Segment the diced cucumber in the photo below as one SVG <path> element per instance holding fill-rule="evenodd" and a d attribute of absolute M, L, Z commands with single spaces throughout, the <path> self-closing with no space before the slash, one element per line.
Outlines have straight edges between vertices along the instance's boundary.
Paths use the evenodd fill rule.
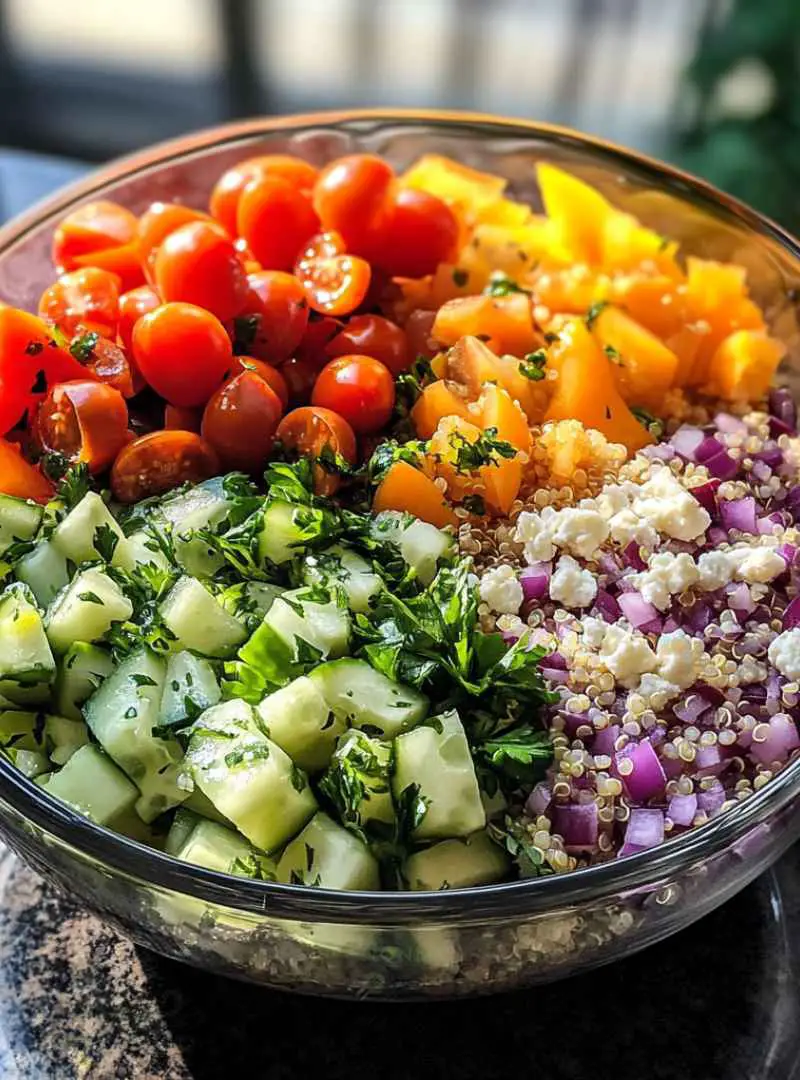
<path fill-rule="evenodd" d="M 16 768 L 27 777 L 31 779 L 51 773 L 52 765 L 46 754 L 36 751 L 31 751 L 20 748 L 12 748 L 4 751 Z"/>
<path fill-rule="evenodd" d="M 482 787 L 481 790 L 481 798 L 488 821 L 505 811 L 508 806 L 508 800 L 499 785 L 498 783 L 491 794 Z"/>
<path fill-rule="evenodd" d="M 339 741 L 327 771 L 319 786 L 335 806 L 341 820 L 346 824 L 369 828 L 371 822 L 391 824 L 396 820 L 391 790 L 391 777 L 393 765 L 393 748 L 391 743 L 371 738 L 358 729 L 351 729 Z"/>
<path fill-rule="evenodd" d="M 37 543 L 36 547 L 21 559 L 15 566 L 15 573 L 18 579 L 29 587 L 40 607 L 44 609 L 49 606 L 61 590 L 69 584 L 69 574 L 66 557 L 48 539 Z"/>
<path fill-rule="evenodd" d="M 191 722 L 207 709 L 218 703 L 221 697 L 221 691 L 215 674 L 210 662 L 187 651 L 171 654 L 168 660 L 164 687 L 160 708 L 160 725 L 175 728 Z"/>
<path fill-rule="evenodd" d="M 137 789 L 111 759 L 95 746 L 87 745 L 76 752 L 62 769 L 52 775 L 46 785 L 47 792 L 65 802 L 97 824 L 117 830 L 130 819 L 138 794 Z"/>
<path fill-rule="evenodd" d="M 176 636 L 171 646 L 172 651 L 192 650 L 205 656 L 218 657 L 231 656 L 248 635 L 240 622 L 223 609 L 220 603 L 197 579 L 186 576 L 178 580 L 161 604 L 160 613 L 163 623 Z"/>
<path fill-rule="evenodd" d="M 424 816 L 412 835 L 418 840 L 467 836 L 485 827 L 486 819 L 471 754 L 464 730 L 457 713 L 451 710 L 396 738 L 395 743 L 395 773 L 393 779 L 393 790 L 396 800 L 401 799 L 405 790 L 412 785 L 417 785 L 419 796 L 427 806 Z"/>
<path fill-rule="evenodd" d="M 265 734 L 281 747 L 299 767 L 310 773 L 322 771 L 329 761 L 337 739 L 344 729 L 344 723 L 334 716 L 316 685 L 307 676 L 301 676 L 264 699 L 257 708 L 256 712 Z"/>
<path fill-rule="evenodd" d="M 175 854 L 178 859 L 214 871 L 252 878 L 275 879 L 275 864 L 261 852 L 256 851 L 246 839 L 233 830 L 215 822 L 200 820 L 195 826 Z"/>
<path fill-rule="evenodd" d="M 24 541 L 31 540 L 36 534 L 43 516 L 43 507 L 37 503 L 6 495 L 0 494 L 0 555 L 5 553 L 12 543 L 16 541 Z"/>
<path fill-rule="evenodd" d="M 152 732 L 159 722 L 159 709 L 166 672 L 166 662 L 147 650 L 142 650 L 123 662 L 86 703 L 84 714 L 90 729 L 103 748 L 137 785 L 141 793 L 136 809 L 143 821 L 149 822 L 169 808 L 183 802 L 189 793 L 178 784 L 182 754 L 181 746 L 174 738 L 162 737 Z"/>
<path fill-rule="evenodd" d="M 45 720 L 45 714 L 28 711 L 16 710 L 5 710 L 0 713 L 0 747 L 7 751 L 13 748 L 25 749 L 30 752 L 44 752 Z"/>
<path fill-rule="evenodd" d="M 59 715 L 48 714 L 45 718 L 45 746 L 51 761 L 55 764 L 61 766 L 65 765 L 78 750 L 89 743 L 89 735 L 87 726 L 83 719 L 75 719 Z"/>
<path fill-rule="evenodd" d="M 123 531 L 98 493 L 90 491 L 83 498 L 67 515 L 54 530 L 51 540 L 54 547 L 66 558 L 79 565 L 85 562 L 103 561 L 131 570 L 134 564 L 129 554 Z"/>
<path fill-rule="evenodd" d="M 370 564 L 360 555 L 352 550 L 337 544 L 321 552 L 307 555 L 303 561 L 302 573 L 305 584 L 310 585 L 321 584 L 325 586 L 337 585 L 342 588 L 347 598 L 349 609 L 354 612 L 368 612 L 370 605 L 370 601 L 383 587 L 382 579 L 374 572 Z"/>
<path fill-rule="evenodd" d="M 166 571 L 170 569 L 170 564 L 166 556 L 150 534 L 145 530 L 139 530 L 130 535 L 127 539 L 128 554 L 135 565 L 141 565 L 152 564 L 161 570 Z"/>
<path fill-rule="evenodd" d="M 455 552 L 455 537 L 426 522 L 399 511 L 383 511 L 374 518 L 371 528 L 373 539 L 387 542 L 397 547 L 402 558 L 424 585 L 430 584 L 436 574 L 440 562 L 450 559 Z"/>
<path fill-rule="evenodd" d="M 322 812 L 318 812 L 294 840 L 287 846 L 277 864 L 277 881 L 288 884 L 302 884 L 340 890 L 377 890 L 380 886 L 378 863 L 365 843 Z"/>
<path fill-rule="evenodd" d="M 254 628 L 261 623 L 277 597 L 286 591 L 283 587 L 258 581 L 239 582 L 227 588 L 219 598 L 225 610 L 234 617 Z"/>
<path fill-rule="evenodd" d="M 304 553 L 310 540 L 316 538 L 320 531 L 320 524 L 324 521 L 326 514 L 324 510 L 302 506 L 297 506 L 277 500 L 269 503 L 264 510 L 262 526 L 258 542 L 258 556 L 261 561 L 281 565 Z"/>
<path fill-rule="evenodd" d="M 411 687 L 395 682 L 373 668 L 364 660 L 345 658 L 320 665 L 311 672 L 310 677 L 317 685 L 330 708 L 350 725 L 390 738 L 410 729 L 427 715 L 429 703 L 426 697 Z"/>
<path fill-rule="evenodd" d="M 186 842 L 198 823 L 202 820 L 197 814 L 188 809 L 184 805 L 178 808 L 176 812 L 166 838 L 164 852 L 175 857 Z"/>
<path fill-rule="evenodd" d="M 259 849 L 269 852 L 276 850 L 300 829 L 316 809 L 316 802 L 306 777 L 279 746 L 270 740 L 257 728 L 251 707 L 244 702 L 235 699 L 211 708 L 196 721 L 186 755 L 186 765 L 195 784 L 224 816 Z"/>
<path fill-rule="evenodd" d="M 197 577 L 211 577 L 223 564 L 224 560 L 196 533 L 201 529 L 212 528 L 220 523 L 228 513 L 230 503 L 224 493 L 223 479 L 218 477 L 197 485 L 163 502 L 160 507 L 160 515 L 171 525 L 175 554 L 178 564 L 190 575 Z"/>
<path fill-rule="evenodd" d="M 54 653 L 64 654 L 76 640 L 93 643 L 102 639 L 116 621 L 125 622 L 133 614 L 133 605 L 117 584 L 103 571 L 90 567 L 77 573 L 68 587 L 56 599 L 48 610 L 46 621 L 47 636 Z"/>
<path fill-rule="evenodd" d="M 198 787 L 194 787 L 182 805 L 182 807 L 200 817 L 215 821 L 225 825 L 230 825 L 228 819 L 224 817 Z"/>
<path fill-rule="evenodd" d="M 16 704 L 35 704 L 48 700 L 49 686 L 55 676 L 55 662 L 45 633 L 43 621 L 38 611 L 26 594 L 25 586 L 13 585 L 6 590 L 0 598 L 0 694 Z"/>
<path fill-rule="evenodd" d="M 318 650 L 323 658 L 342 656 L 348 652 L 351 622 L 348 612 L 339 607 L 335 600 L 324 602 L 309 599 L 310 589 L 295 589 L 286 592 L 275 600 L 264 619 L 264 624 L 268 626 L 297 653 L 297 638 Z"/>
<path fill-rule="evenodd" d="M 485 830 L 462 839 L 448 839 L 412 854 L 406 860 L 402 871 L 411 890 L 429 890 L 456 889 L 496 883 L 508 874 L 511 864 L 507 854 L 490 837 Z"/>
<path fill-rule="evenodd" d="M 76 750 L 89 742 L 85 723 L 55 715 L 29 711 L 5 710 L 0 713 L 0 748 L 9 751 L 22 748 L 28 752 L 42 754 L 58 765 L 64 765 Z"/>
<path fill-rule="evenodd" d="M 55 688 L 56 708 L 62 716 L 75 720 L 82 719 L 81 706 L 99 686 L 101 682 L 113 672 L 114 664 L 110 654 L 97 646 L 83 641 L 75 641 L 59 660 Z"/>

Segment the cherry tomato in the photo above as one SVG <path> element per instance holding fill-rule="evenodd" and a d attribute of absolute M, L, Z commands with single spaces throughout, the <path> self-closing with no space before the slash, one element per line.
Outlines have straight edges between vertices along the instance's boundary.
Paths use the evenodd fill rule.
<path fill-rule="evenodd" d="M 397 190 L 390 215 L 382 234 L 379 252 L 375 256 L 376 263 L 394 276 L 417 278 L 433 273 L 439 264 L 452 258 L 457 245 L 459 230 L 457 220 L 448 206 L 441 200 L 426 192 L 410 188 Z"/>
<path fill-rule="evenodd" d="M 202 221 L 185 224 L 169 234 L 158 249 L 154 264 L 155 285 L 165 302 L 180 301 L 203 307 L 223 321 L 234 317 L 240 312 L 247 296 L 248 287 L 244 268 L 230 238 L 218 224 Z"/>
<path fill-rule="evenodd" d="M 281 372 L 287 385 L 290 403 L 294 406 L 305 405 L 310 401 L 312 392 L 322 365 L 314 362 L 293 357 L 282 366 Z"/>
<path fill-rule="evenodd" d="M 35 425 L 38 441 L 44 450 L 62 453 L 69 461 L 86 463 L 91 473 L 96 474 L 108 468 L 128 441 L 128 411 L 122 395 L 110 385 L 88 380 L 60 383 L 52 388 L 40 406 Z"/>
<path fill-rule="evenodd" d="M 394 179 L 393 169 L 382 159 L 374 155 L 360 154 L 341 158 L 331 163 L 320 173 L 314 188 L 313 203 L 324 229 L 337 231 L 341 234 L 349 252 L 371 259 L 376 249 L 376 240 L 386 226 L 390 209 L 390 197 Z"/>
<path fill-rule="evenodd" d="M 395 393 L 393 376 L 385 365 L 369 356 L 350 355 L 331 360 L 320 372 L 312 393 L 312 404 L 328 408 L 340 414 L 358 434 L 369 434 L 379 431 L 390 419 L 394 405 Z"/>
<path fill-rule="evenodd" d="M 245 268 L 246 273 L 249 275 L 262 271 L 262 266 L 255 258 L 253 254 L 250 250 L 245 240 L 241 237 L 237 237 L 234 242 L 235 248 Z"/>
<path fill-rule="evenodd" d="M 145 314 L 159 306 L 162 302 L 158 294 L 151 286 L 144 285 L 122 294 L 119 300 L 119 316 L 117 328 L 120 341 L 130 355 L 131 352 L 133 329 L 136 322 Z"/>
<path fill-rule="evenodd" d="M 369 288 L 371 277 L 371 269 L 368 262 L 362 258 L 344 254 L 344 240 L 337 232 L 326 232 L 313 237 L 298 259 L 294 271 L 302 285 L 308 304 L 313 310 L 330 315 L 340 315 L 349 314 L 361 304 Z"/>
<path fill-rule="evenodd" d="M 265 175 L 279 176 L 302 191 L 311 191 L 319 171 L 304 160 L 290 155 L 275 154 L 256 157 L 239 163 L 225 172 L 215 186 L 210 201 L 210 213 L 233 235 L 237 230 L 237 212 L 239 200 L 246 185 L 254 178 Z"/>
<path fill-rule="evenodd" d="M 240 346 L 247 353 L 275 364 L 281 364 L 292 355 L 303 338 L 309 319 L 308 305 L 302 285 L 292 274 L 279 271 L 261 271 L 248 275 L 250 291 L 242 313 L 234 322 L 234 332 Z"/>
<path fill-rule="evenodd" d="M 326 347 L 326 353 L 332 357 L 356 354 L 371 356 L 385 365 L 395 376 L 407 370 L 413 360 L 406 335 L 399 326 L 384 317 L 376 315 L 359 315 L 350 319 L 340 333 L 330 341 Z"/>
<path fill-rule="evenodd" d="M 140 219 L 138 225 L 139 257 L 148 276 L 152 276 L 155 254 L 168 235 L 185 224 L 199 221 L 212 222 L 211 218 L 203 212 L 177 203 L 166 203 L 158 201 L 152 204 Z"/>
<path fill-rule="evenodd" d="M 150 386 L 171 404 L 186 407 L 204 405 L 231 367 L 232 351 L 230 339 L 221 322 L 207 310 L 191 304 L 174 302 L 164 304 L 140 318 L 133 330 L 133 353 L 137 366 Z"/>
<path fill-rule="evenodd" d="M 127 504 L 155 495 L 162 494 L 185 483 L 196 483 L 217 475 L 221 469 L 219 459 L 213 448 L 195 432 L 161 430 L 136 438 L 121 450 L 111 470 L 111 489 L 116 499 Z"/>
<path fill-rule="evenodd" d="M 431 347 L 432 330 L 436 315 L 435 311 L 416 310 L 411 313 L 405 323 L 404 329 L 412 357 L 423 356 L 431 360 L 436 354 L 436 349 Z"/>
<path fill-rule="evenodd" d="M 106 336 L 114 336 L 117 330 L 120 290 L 120 280 L 118 276 L 102 269 L 91 267 L 63 274 L 43 292 L 39 302 L 39 315 L 55 324 L 67 335 L 74 335 L 79 324 L 89 331 L 93 331 Z"/>
<path fill-rule="evenodd" d="M 64 218 L 55 230 L 52 249 L 52 259 L 60 273 L 75 269 L 79 266 L 76 258 L 93 254 L 102 250 L 127 245 L 137 236 L 137 217 L 130 211 L 111 201 L 101 200 L 83 205 Z"/>
<path fill-rule="evenodd" d="M 200 433 L 203 412 L 202 408 L 187 408 L 172 405 L 168 403 L 165 408 L 164 417 L 164 427 L 169 430 L 179 430 Z"/>
<path fill-rule="evenodd" d="M 103 250 L 86 255 L 76 256 L 74 260 L 76 268 L 83 267 L 94 267 L 105 270 L 118 276 L 120 280 L 120 291 L 127 291 L 145 283 L 145 276 L 140 262 L 138 241 L 134 241 L 128 244 Z"/>
<path fill-rule="evenodd" d="M 113 387 L 127 399 L 143 388 L 144 382 L 139 372 L 133 369 L 123 348 L 106 338 L 79 325 L 76 334 L 70 343 L 70 352 L 96 379 Z"/>
<path fill-rule="evenodd" d="M 302 339 L 295 351 L 295 358 L 299 361 L 309 363 L 315 366 L 316 371 L 320 371 L 329 358 L 326 352 L 327 344 L 337 335 L 344 325 L 342 321 L 328 316 L 321 316 L 315 312 L 309 322 Z"/>
<path fill-rule="evenodd" d="M 356 439 L 352 428 L 342 416 L 329 409 L 318 407 L 300 407 L 288 413 L 278 426 L 277 437 L 284 449 L 302 456 L 310 456 L 317 460 L 313 469 L 314 487 L 317 494 L 332 495 L 340 485 L 340 477 L 334 469 L 324 467 L 325 457 L 341 456 L 350 466 L 355 466 L 357 459 Z"/>
<path fill-rule="evenodd" d="M 231 375 L 237 375 L 244 371 L 252 371 L 267 383 L 279 399 L 284 410 L 289 406 L 289 392 L 286 380 L 277 368 L 257 358 L 244 355 L 236 355 L 233 360 Z"/>
<path fill-rule="evenodd" d="M 264 269 L 290 270 L 303 246 L 318 229 L 319 223 L 308 196 L 280 176 L 264 175 L 255 177 L 244 188 L 237 207 L 237 225 L 239 234 L 245 239 L 254 256 Z"/>
<path fill-rule="evenodd" d="M 31 465 L 22 456 L 17 445 L 0 438 L 0 492 L 6 495 L 24 499 L 29 499 L 46 504 L 53 496 L 53 486 L 42 474 L 38 468 Z"/>
<path fill-rule="evenodd" d="M 203 437 L 216 451 L 224 468 L 254 473 L 264 469 L 267 462 L 282 413 L 281 401 L 266 381 L 253 371 L 245 370 L 221 386 L 211 398 L 204 411 L 201 430 Z"/>

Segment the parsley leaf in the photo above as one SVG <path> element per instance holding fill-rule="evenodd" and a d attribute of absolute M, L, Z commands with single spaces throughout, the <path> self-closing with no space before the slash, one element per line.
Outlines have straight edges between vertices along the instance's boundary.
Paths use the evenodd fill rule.
<path fill-rule="evenodd" d="M 91 591 L 88 591 L 83 593 L 78 594 L 78 600 L 83 602 L 95 604 L 103 606 L 104 602 L 97 594 Z"/>
<path fill-rule="evenodd" d="M 588 329 L 592 328 L 595 322 L 604 309 L 608 306 L 608 301 L 603 300 L 596 302 L 589 307 L 586 313 L 585 319 L 585 323 Z"/>
<path fill-rule="evenodd" d="M 633 405 L 630 410 L 635 417 L 653 436 L 657 441 L 664 437 L 665 427 L 663 421 L 644 409 Z"/>
<path fill-rule="evenodd" d="M 84 497 L 90 489 L 90 479 L 87 463 L 80 463 L 69 466 L 62 477 L 57 490 L 56 497 L 63 505 L 64 515 L 75 507 Z"/>
<path fill-rule="evenodd" d="M 69 346 L 69 351 L 78 362 L 85 365 L 89 363 L 92 359 L 101 336 L 97 332 L 91 331 L 74 337 Z"/>
<path fill-rule="evenodd" d="M 96 551 L 104 562 L 111 563 L 115 551 L 119 541 L 119 536 L 110 525 L 104 523 L 97 526 L 94 531 L 93 538 L 93 546 Z"/>
<path fill-rule="evenodd" d="M 423 356 L 418 356 L 408 372 L 404 372 L 397 377 L 395 387 L 396 398 L 395 413 L 397 418 L 402 419 L 407 417 L 411 409 L 421 395 L 424 388 L 437 379 L 430 360 Z"/>
<path fill-rule="evenodd" d="M 515 293 L 528 293 L 528 291 L 515 282 L 501 271 L 494 271 L 491 275 L 488 283 L 483 291 L 485 295 L 496 297 L 503 297 Z"/>
<path fill-rule="evenodd" d="M 552 759 L 552 746 L 548 732 L 541 730 L 534 730 L 529 724 L 521 724 L 504 733 L 487 739 L 477 745 L 475 754 L 489 765 L 503 772 L 514 780 L 532 783 L 541 777 Z"/>
<path fill-rule="evenodd" d="M 469 472 L 488 465 L 496 464 L 500 458 L 510 459 L 516 456 L 518 450 L 506 441 L 498 438 L 498 429 L 490 427 L 481 432 L 475 441 L 470 442 L 463 433 L 457 430 L 452 431 L 448 439 L 449 445 L 455 452 L 454 465 L 459 472 Z"/>
<path fill-rule="evenodd" d="M 518 366 L 519 372 L 525 377 L 532 381 L 542 381 L 545 377 L 544 369 L 547 361 L 547 355 L 545 349 L 540 349 L 532 353 L 527 354 Z"/>

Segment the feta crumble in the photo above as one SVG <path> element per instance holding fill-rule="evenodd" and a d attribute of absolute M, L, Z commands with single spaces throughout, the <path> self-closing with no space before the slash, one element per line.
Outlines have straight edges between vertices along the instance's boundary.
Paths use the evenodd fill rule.
<path fill-rule="evenodd" d="M 563 604 L 566 608 L 582 608 L 587 607 L 594 601 L 597 591 L 597 583 L 593 574 L 589 571 L 581 568 L 574 558 L 568 555 L 564 555 L 559 559 L 550 581 L 550 595 L 553 600 Z"/>
<path fill-rule="evenodd" d="M 703 658 L 704 650 L 702 641 L 691 637 L 681 629 L 660 635 L 656 646 L 657 672 L 663 679 L 676 685 L 681 689 L 687 689 L 697 680 L 699 667 Z"/>
<path fill-rule="evenodd" d="M 631 581 L 639 590 L 643 598 L 661 611 L 668 609 L 673 594 L 681 594 L 698 581 L 698 570 L 691 556 L 686 553 L 674 554 L 670 552 L 661 552 L 650 557 L 647 571 L 643 571 L 633 576 Z"/>
<path fill-rule="evenodd" d="M 638 684 L 642 675 L 655 669 L 657 660 L 656 655 L 643 635 L 626 629 L 618 625 L 610 625 L 607 630 L 599 654 L 606 667 L 621 685 L 631 689 Z"/>
<path fill-rule="evenodd" d="M 479 593 L 482 600 L 486 603 L 492 611 L 503 614 L 513 615 L 517 614 L 524 598 L 523 588 L 517 578 L 513 568 L 507 564 L 488 569 L 480 579 Z"/>
<path fill-rule="evenodd" d="M 778 635 L 771 643 L 768 649 L 768 659 L 780 674 L 793 681 L 800 680 L 800 628 L 793 628 Z"/>

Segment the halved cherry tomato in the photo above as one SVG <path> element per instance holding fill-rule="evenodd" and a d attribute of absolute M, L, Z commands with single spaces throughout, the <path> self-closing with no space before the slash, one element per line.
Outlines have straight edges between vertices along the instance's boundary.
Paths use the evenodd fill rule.
<path fill-rule="evenodd" d="M 198 305 L 224 321 L 239 314 L 247 297 L 248 289 L 244 268 L 232 241 L 225 231 L 216 223 L 198 221 L 185 224 L 169 234 L 158 249 L 154 264 L 155 285 L 165 302 L 177 301 Z"/>
<path fill-rule="evenodd" d="M 53 486 L 42 474 L 38 468 L 31 465 L 23 457 L 16 445 L 0 438 L 0 492 L 6 495 L 24 499 L 30 499 L 42 503 L 48 502 L 53 496 Z"/>
<path fill-rule="evenodd" d="M 201 429 L 203 437 L 216 451 L 224 468 L 254 473 L 264 469 L 267 462 L 282 413 L 282 406 L 279 398 L 266 381 L 253 371 L 245 370 L 221 386 L 211 398 L 205 408 Z"/>
<path fill-rule="evenodd" d="M 274 364 L 281 364 L 293 354 L 304 336 L 309 318 L 308 304 L 302 285 L 294 275 L 281 271 L 267 270 L 248 275 L 249 294 L 242 312 L 234 321 L 234 336 L 245 352 Z"/>
<path fill-rule="evenodd" d="M 313 310 L 330 315 L 344 315 L 354 311 L 363 301 L 369 288 L 371 277 L 371 266 L 362 258 L 345 254 L 343 237 L 335 232 L 327 232 L 314 236 L 300 255 L 295 266 L 295 274 L 300 281 L 309 305 Z"/>
<path fill-rule="evenodd" d="M 75 268 L 83 268 L 94 267 L 105 270 L 118 276 L 120 280 L 120 291 L 126 291 L 144 284 L 145 276 L 140 262 L 138 241 L 134 240 L 128 244 L 104 249 L 100 251 L 74 257 Z"/>
<path fill-rule="evenodd" d="M 77 331 L 70 344 L 70 352 L 96 379 L 113 387 L 127 399 L 143 388 L 144 382 L 140 374 L 132 369 L 124 349 L 112 341 L 99 335 L 96 331 L 87 331 L 84 326 L 78 325 Z"/>
<path fill-rule="evenodd" d="M 284 417 L 277 429 L 277 437 L 284 449 L 302 456 L 309 456 L 315 459 L 313 471 L 314 487 L 317 494 L 332 495 L 339 487 L 341 480 L 339 475 L 332 467 L 325 467 L 326 458 L 334 459 L 338 455 L 353 467 L 357 460 L 356 438 L 353 429 L 341 415 L 327 408 L 315 407 L 302 407 L 293 410 Z"/>
<path fill-rule="evenodd" d="M 405 323 L 404 330 L 412 357 L 422 356 L 431 360 L 436 354 L 436 349 L 431 346 L 432 331 L 436 315 L 435 311 L 416 310 L 411 313 Z"/>
<path fill-rule="evenodd" d="M 144 285 L 120 295 L 119 304 L 118 335 L 122 344 L 130 354 L 132 343 L 133 328 L 136 322 L 145 314 L 159 306 L 162 302 L 157 292 L 150 285 Z"/>
<path fill-rule="evenodd" d="M 322 170 L 314 187 L 313 198 L 314 207 L 324 229 L 338 231 L 343 238 L 348 251 L 371 260 L 376 250 L 376 242 L 386 226 L 389 216 L 391 191 L 395 177 L 392 169 L 382 158 L 368 154 L 358 154 L 335 160 Z"/>
<path fill-rule="evenodd" d="M 115 336 L 117 329 L 120 292 L 120 277 L 95 266 L 63 274 L 43 292 L 39 302 L 39 315 L 58 326 L 69 337 L 75 334 L 80 323 L 87 331 L 93 331 L 105 336 Z"/>
<path fill-rule="evenodd" d="M 57 227 L 54 234 L 52 249 L 52 259 L 59 273 L 75 269 L 79 266 L 76 258 L 130 243 L 135 238 L 137 229 L 137 218 L 131 211 L 111 201 L 102 200 L 85 204 L 69 214 Z"/>
<path fill-rule="evenodd" d="M 0 434 L 5 434 L 21 420 L 26 410 L 32 416 L 36 407 L 51 386 L 59 382 L 90 377 L 90 373 L 64 348 L 54 340 L 52 329 L 39 317 L 12 307 L 0 308 Z"/>
<path fill-rule="evenodd" d="M 283 410 L 287 409 L 289 402 L 289 392 L 286 380 L 277 368 L 257 358 L 244 355 L 238 355 L 233 358 L 231 375 L 237 375 L 244 371 L 252 371 L 267 383 L 280 400 Z"/>
<path fill-rule="evenodd" d="M 139 256 L 146 274 L 151 278 L 153 271 L 153 264 L 156 252 L 168 235 L 185 224 L 198 221 L 212 222 L 211 218 L 203 212 L 177 203 L 168 203 L 157 201 L 152 204 L 139 220 L 138 225 Z"/>
<path fill-rule="evenodd" d="M 240 197 L 246 185 L 257 176 L 272 175 L 281 177 L 300 190 L 306 192 L 311 190 L 318 174 L 318 169 L 302 159 L 290 155 L 274 154 L 255 157 L 241 162 L 226 171 L 214 187 L 210 201 L 210 212 L 233 235 L 237 230 L 237 210 Z"/>
<path fill-rule="evenodd" d="M 246 241 L 253 254 L 264 269 L 290 270 L 303 247 L 320 226 L 308 196 L 279 175 L 260 175 L 249 181 L 242 192 L 237 209 L 237 230 Z"/>
<path fill-rule="evenodd" d="M 110 481 L 113 494 L 121 503 L 132 503 L 144 498 L 165 493 L 185 483 L 196 483 L 214 476 L 220 472 L 219 458 L 213 448 L 199 435 L 187 431 L 161 430 L 136 438 L 121 450 L 112 467 Z"/>
<path fill-rule="evenodd" d="M 413 358 L 405 332 L 396 324 L 380 315 L 357 315 L 350 319 L 341 332 L 328 343 L 325 352 L 332 357 L 356 354 L 371 356 L 380 361 L 396 376 L 407 370 Z"/>
<path fill-rule="evenodd" d="M 454 214 L 443 201 L 425 191 L 408 188 L 398 190 L 394 197 L 390 214 L 380 236 L 379 249 L 373 257 L 374 261 L 393 276 L 417 278 L 434 273 L 438 265 L 451 259 L 455 252 L 459 235 L 459 226 Z"/>
<path fill-rule="evenodd" d="M 203 410 L 199 408 L 189 408 L 177 406 L 168 403 L 165 407 L 164 416 L 164 429 L 195 432 L 199 433 L 201 429 Z"/>
<path fill-rule="evenodd" d="M 232 359 L 231 343 L 223 325 L 212 313 L 198 306 L 186 303 L 166 303 L 140 318 L 133 330 L 133 352 L 138 368 L 151 387 L 171 404 L 187 407 L 204 405 L 231 367 Z"/>
<path fill-rule="evenodd" d="M 122 395 L 110 385 L 88 380 L 56 384 L 39 407 L 35 425 L 38 441 L 44 450 L 62 453 L 69 461 L 86 463 L 91 473 L 99 473 L 108 468 L 128 441 L 128 412 Z"/>
<path fill-rule="evenodd" d="M 320 372 L 312 393 L 312 404 L 333 410 L 346 419 L 356 433 L 367 434 L 379 431 L 390 419 L 394 405 L 395 395 L 394 379 L 386 366 L 370 356 L 350 355 L 331 360 Z"/>

